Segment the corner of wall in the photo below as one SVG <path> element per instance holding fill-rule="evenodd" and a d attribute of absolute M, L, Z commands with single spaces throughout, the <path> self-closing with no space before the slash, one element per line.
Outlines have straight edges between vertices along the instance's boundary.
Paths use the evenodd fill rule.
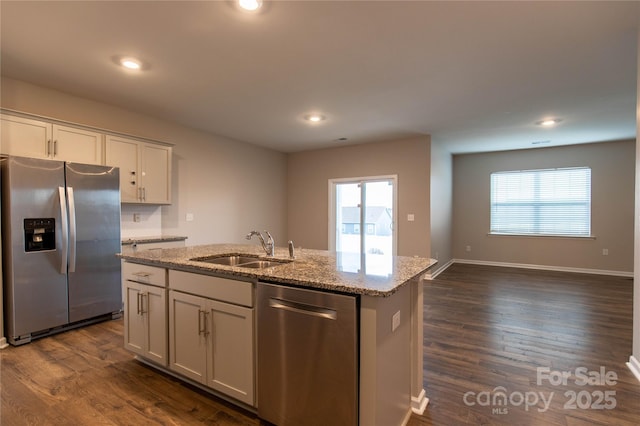
<path fill-rule="evenodd" d="M 451 153 L 439 144 L 432 141 L 431 146 L 430 194 L 430 256 L 439 262 L 434 270 L 435 276 L 448 267 L 452 260 L 452 228 L 453 206 L 452 202 L 453 188 L 453 159 Z"/>
<path fill-rule="evenodd" d="M 640 139 L 640 25 L 638 32 L 638 53 L 637 57 L 638 63 L 637 74 L 637 96 L 636 119 L 637 131 L 636 136 L 636 172 L 635 205 L 634 254 L 634 307 L 633 330 L 633 339 L 632 354 L 628 366 L 640 381 L 640 344 L 640 147 L 637 140 Z M 638 17 L 640 22 L 640 5 L 638 5 Z"/>

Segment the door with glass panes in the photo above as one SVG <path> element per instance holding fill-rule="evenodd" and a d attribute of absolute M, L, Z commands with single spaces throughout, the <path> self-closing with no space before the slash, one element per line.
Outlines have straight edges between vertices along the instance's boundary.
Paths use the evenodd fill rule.
<path fill-rule="evenodd" d="M 367 261 L 375 260 L 374 264 L 386 263 L 385 259 L 389 259 L 396 254 L 396 233 L 395 220 L 397 208 L 396 196 L 397 176 L 376 177 L 347 179 L 336 179 L 330 181 L 330 210 L 329 241 L 330 249 L 340 253 L 339 261 L 343 262 L 342 268 L 346 271 L 359 272 L 362 268 L 362 254 L 366 254 Z"/>

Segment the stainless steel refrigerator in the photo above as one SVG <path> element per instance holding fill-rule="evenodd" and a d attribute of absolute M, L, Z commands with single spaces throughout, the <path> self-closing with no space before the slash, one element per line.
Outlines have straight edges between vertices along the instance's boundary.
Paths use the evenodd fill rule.
<path fill-rule="evenodd" d="M 119 316 L 122 309 L 120 260 L 114 255 L 120 251 L 120 201 L 118 168 L 17 157 L 5 157 L 0 159 L 2 190 L 2 220 L 4 296 L 6 336 L 12 345 L 29 343 L 32 339 L 111 317 Z"/>

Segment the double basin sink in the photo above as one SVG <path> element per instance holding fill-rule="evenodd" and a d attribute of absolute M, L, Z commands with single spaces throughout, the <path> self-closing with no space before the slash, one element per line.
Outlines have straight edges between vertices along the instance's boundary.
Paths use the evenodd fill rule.
<path fill-rule="evenodd" d="M 230 266 L 243 268 L 256 269 L 262 269 L 282 265 L 290 262 L 290 260 L 278 259 L 266 259 L 255 255 L 241 254 L 223 254 L 219 255 L 214 255 L 201 257 L 191 258 L 191 261 L 201 262 L 213 264 Z"/>

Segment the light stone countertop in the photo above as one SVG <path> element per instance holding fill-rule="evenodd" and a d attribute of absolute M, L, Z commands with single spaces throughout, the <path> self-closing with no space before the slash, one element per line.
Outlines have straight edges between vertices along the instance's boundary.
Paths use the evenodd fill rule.
<path fill-rule="evenodd" d="M 436 260 L 427 258 L 368 254 L 363 256 L 346 253 L 307 249 L 296 249 L 295 258 L 292 262 L 262 269 L 252 269 L 194 261 L 189 259 L 214 255 L 231 254 L 253 254 L 268 259 L 260 246 L 236 244 L 215 244 L 175 248 L 142 250 L 135 253 L 118 254 L 120 258 L 132 262 L 198 273 L 210 273 L 241 277 L 352 294 L 388 297 L 414 278 L 419 278 L 430 268 L 436 264 Z M 288 249 L 276 247 L 274 259 L 289 260 Z"/>

